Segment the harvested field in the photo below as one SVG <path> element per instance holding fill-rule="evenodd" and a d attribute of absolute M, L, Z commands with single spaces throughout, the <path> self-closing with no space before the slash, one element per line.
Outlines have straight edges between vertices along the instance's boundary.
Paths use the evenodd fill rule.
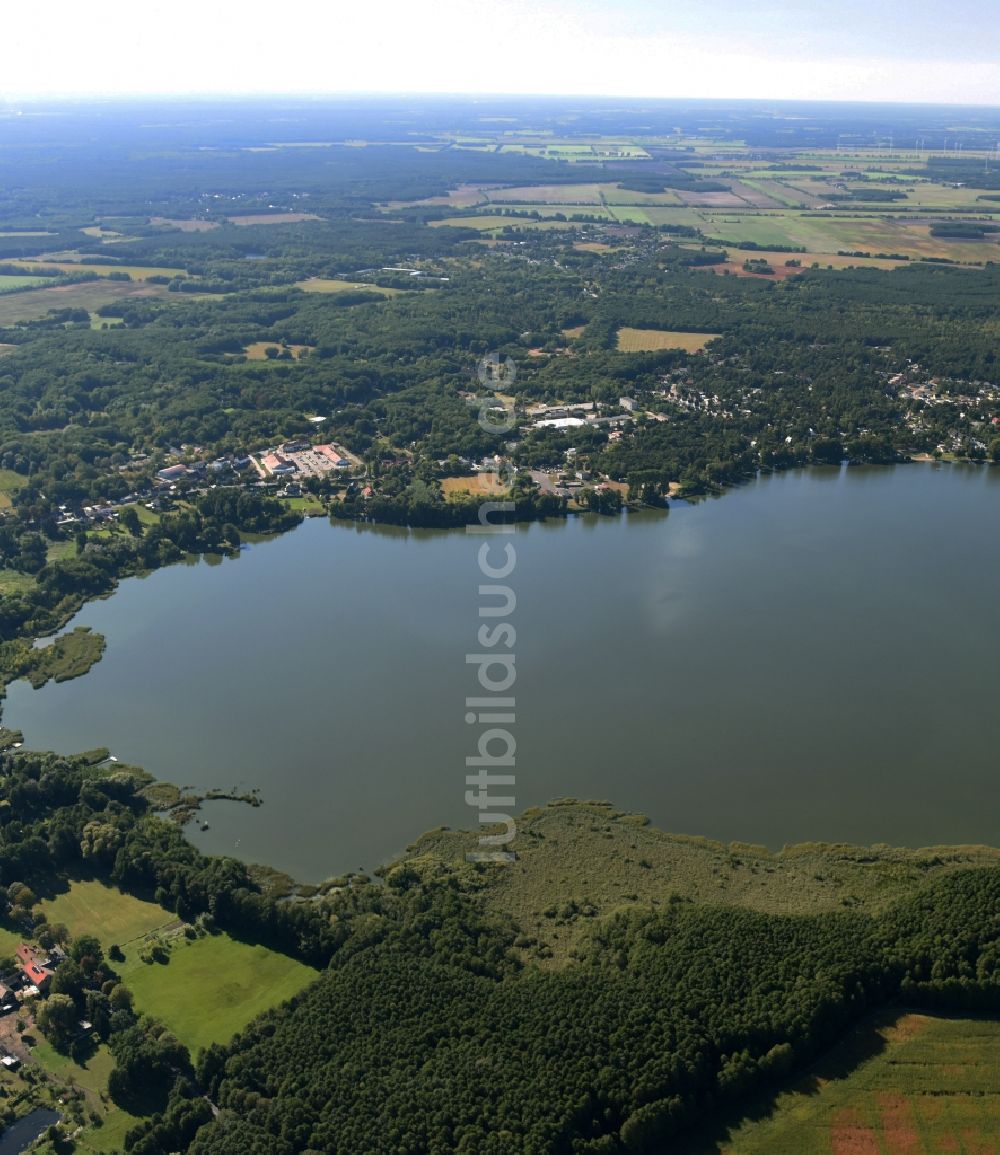
<path fill-rule="evenodd" d="M 644 352 L 665 349 L 681 349 L 687 352 L 698 352 L 704 349 L 707 343 L 722 335 L 717 333 L 709 333 L 647 329 L 639 329 L 624 327 L 618 330 L 617 347 L 620 352 Z"/>
<path fill-rule="evenodd" d="M 315 214 L 307 213 L 260 213 L 254 214 L 233 215 L 227 218 L 230 223 L 239 226 L 290 224 L 321 220 L 322 218 Z"/>

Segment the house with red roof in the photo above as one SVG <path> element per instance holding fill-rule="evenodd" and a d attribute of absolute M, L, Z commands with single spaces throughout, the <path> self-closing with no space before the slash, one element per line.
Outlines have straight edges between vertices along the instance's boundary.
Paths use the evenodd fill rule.
<path fill-rule="evenodd" d="M 22 972 L 28 982 L 41 990 L 46 988 L 54 972 L 39 959 L 32 947 L 21 942 L 16 949 L 16 953 L 21 965 Z"/>

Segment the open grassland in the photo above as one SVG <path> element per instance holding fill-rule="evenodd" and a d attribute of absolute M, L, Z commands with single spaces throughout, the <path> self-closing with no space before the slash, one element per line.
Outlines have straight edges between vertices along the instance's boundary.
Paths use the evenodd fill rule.
<path fill-rule="evenodd" d="M 0 926 L 0 956 L 8 957 L 13 955 L 18 945 L 25 940 L 22 933 L 13 929 L 9 926 Z"/>
<path fill-rule="evenodd" d="M 37 1031 L 31 1036 L 35 1043 L 30 1049 L 31 1060 L 39 1065 L 53 1080 L 79 1088 L 85 1092 L 88 1112 L 95 1114 L 100 1120 L 100 1126 L 90 1126 L 74 1139 L 72 1150 L 80 1155 L 115 1155 L 124 1150 L 125 1133 L 138 1124 L 140 1119 L 101 1097 L 106 1094 L 108 1078 L 114 1066 L 114 1061 L 106 1045 L 102 1044 L 89 1058 L 81 1063 L 59 1052 Z M 21 1088 L 15 1084 L 20 1078 L 20 1074 L 11 1077 L 15 1082 L 14 1094 Z M 53 1150 L 50 1146 L 41 1150 Z"/>
<path fill-rule="evenodd" d="M 298 359 L 315 346 L 295 344 L 283 346 L 271 341 L 259 341 L 247 345 L 244 349 L 244 353 L 249 360 L 259 361 L 268 360 L 267 349 L 275 349 L 279 354 L 285 351 L 289 351 L 294 359 Z"/>
<path fill-rule="evenodd" d="M 702 1133 L 679 1145 L 682 1155 L 875 1155 L 995 1155 L 1000 1149 L 1000 1022 L 978 1019 L 956 1019 L 894 1012 L 870 1018 L 816 1064 L 810 1072 L 771 1102 L 756 1101 L 742 1122 L 718 1125 L 714 1135 Z"/>
<path fill-rule="evenodd" d="M 231 224 L 239 226 L 271 225 L 280 224 L 293 224 L 323 219 L 313 213 L 275 213 L 264 213 L 233 215 L 227 218 Z"/>
<path fill-rule="evenodd" d="M 176 229 L 182 232 L 200 232 L 213 230 L 219 227 L 220 222 L 200 219 L 178 219 L 155 216 L 150 218 L 150 224 L 157 226 L 163 226 Z"/>
<path fill-rule="evenodd" d="M 90 880 L 71 882 L 67 890 L 40 904 L 50 923 L 64 923 L 73 938 L 86 933 L 96 935 L 106 950 L 112 943 L 125 944 L 177 919 L 157 904 L 142 900 L 99 882 Z"/>
<path fill-rule="evenodd" d="M 47 283 L 52 279 L 50 278 L 26 275 L 16 275 L 0 274 L 0 293 L 11 290 L 29 288 Z"/>
<path fill-rule="evenodd" d="M 13 495 L 27 483 L 26 477 L 11 470 L 0 469 L 0 509 L 11 508 Z M 5 347 L 11 351 L 17 346 L 0 347 L 0 353 Z M 0 575 L 7 573 L 15 572 L 0 570 Z"/>
<path fill-rule="evenodd" d="M 262 946 L 245 944 L 220 933 L 190 940 L 178 935 L 171 940 L 168 963 L 143 963 L 136 948 L 125 949 L 126 961 L 118 966 L 124 982 L 133 992 L 137 1009 L 161 1019 L 193 1053 L 213 1042 L 225 1043 L 257 1015 L 295 995 L 316 977 L 317 972 L 304 964 Z"/>
<path fill-rule="evenodd" d="M 335 293 L 363 291 L 382 294 L 387 297 L 398 295 L 404 290 L 361 282 L 354 282 L 333 278 L 312 277 L 296 283 L 296 286 L 306 292 L 317 293 Z"/>
<path fill-rule="evenodd" d="M 152 277 L 182 278 L 187 276 L 185 270 L 179 268 L 142 266 L 90 264 L 84 262 L 56 260 L 57 261 L 18 259 L 4 262 L 29 271 L 40 269 L 69 273 L 87 272 L 100 277 L 108 277 L 116 273 L 126 273 L 134 282 Z"/>
<path fill-rule="evenodd" d="M 41 319 L 50 311 L 73 308 L 85 309 L 92 314 L 102 306 L 129 297 L 167 297 L 167 287 L 136 282 L 100 280 L 91 282 L 37 288 L 24 293 L 0 295 L 0 327 L 14 325 L 21 321 Z M 188 299 L 188 294 L 178 295 L 178 299 Z"/>
<path fill-rule="evenodd" d="M 805 843 L 774 853 L 763 847 L 667 834 L 649 825 L 644 817 L 615 810 L 607 803 L 567 801 L 529 810 L 520 817 L 512 848 L 519 857 L 509 868 L 491 873 L 478 891 L 487 907 L 512 916 L 526 935 L 533 936 L 554 955 L 549 965 L 559 965 L 598 918 L 632 906 L 666 903 L 672 894 L 697 902 L 724 903 L 772 913 L 816 913 L 853 907 L 879 910 L 943 872 L 968 866 L 1000 863 L 1000 851 L 979 846 L 911 850 Z M 441 862 L 463 873 L 466 853 L 476 849 L 478 832 L 439 830 L 424 835 L 410 848 L 409 861 L 420 869 L 435 870 Z M 538 962 L 537 948 L 525 957 Z"/>
<path fill-rule="evenodd" d="M 26 592 L 34 587 L 36 583 L 33 577 L 15 570 L 5 569 L 0 569 L 0 596 L 11 596 Z M 9 508 L 9 499 L 5 502 L 4 496 L 0 493 L 0 509 Z"/>
<path fill-rule="evenodd" d="M 32 1049 L 32 1057 L 48 1071 L 65 1081 L 71 1079 L 81 1087 L 98 1095 L 106 1089 L 108 1077 L 114 1065 L 114 1061 L 107 1047 L 103 1044 L 85 1063 L 77 1063 L 70 1056 L 62 1054 L 53 1047 L 39 1031 L 33 1035 L 37 1043 Z"/>
<path fill-rule="evenodd" d="M 618 330 L 617 339 L 617 349 L 622 352 L 644 352 L 665 349 L 680 349 L 692 353 L 702 351 L 710 341 L 718 338 L 722 334 L 663 330 L 657 329 L 640 329 L 623 327 Z"/>

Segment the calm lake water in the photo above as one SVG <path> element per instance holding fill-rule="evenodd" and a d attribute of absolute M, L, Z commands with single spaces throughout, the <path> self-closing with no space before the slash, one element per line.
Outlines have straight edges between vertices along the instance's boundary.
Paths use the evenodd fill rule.
<path fill-rule="evenodd" d="M 604 798 L 643 811 L 665 830 L 770 844 L 817 839 L 921 845 L 946 842 L 1000 842 L 1000 712 L 997 708 L 1000 546 L 1000 469 L 917 465 L 893 469 L 815 471 L 766 477 L 718 499 L 661 513 L 523 527 L 516 535 L 517 809 L 556 797 Z M 258 809 L 224 802 L 205 809 L 211 830 L 190 835 L 204 849 L 269 863 L 310 881 L 362 866 L 369 871 L 427 828 L 476 822 L 464 799 L 465 764 L 478 730 L 465 724 L 464 698 L 477 689 L 464 655 L 477 650 L 479 537 L 334 526 L 319 519 L 221 564 L 177 566 L 124 582 L 112 599 L 87 606 L 75 620 L 107 635 L 107 655 L 85 678 L 35 691 L 19 682 L 9 692 L 3 718 L 34 746 L 72 752 L 101 745 L 181 786 L 260 788 L 266 804 Z"/>

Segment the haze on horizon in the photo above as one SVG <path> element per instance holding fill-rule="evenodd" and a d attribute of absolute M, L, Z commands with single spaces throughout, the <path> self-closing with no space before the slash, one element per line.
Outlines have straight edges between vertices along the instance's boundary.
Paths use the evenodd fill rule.
<path fill-rule="evenodd" d="M 68 0 L 52 0 L 43 27 L 26 4 L 6 11 L 0 101 L 20 101 L 34 97 L 284 93 L 329 95 L 352 93 L 583 95 L 628 97 L 882 101 L 1000 105 L 1000 26 L 992 0 L 953 0 L 946 11 L 930 0 L 893 0 L 880 6 L 865 0 L 767 0 L 752 6 L 741 0 L 671 0 L 667 6 L 652 0 L 512 0 L 487 8 L 470 0 L 437 0 L 430 6 L 399 0 L 348 6 L 307 1 L 283 10 L 259 0 L 247 0 L 237 11 L 214 0 L 153 0 L 139 9 L 124 0 L 109 0 L 97 10 Z"/>

